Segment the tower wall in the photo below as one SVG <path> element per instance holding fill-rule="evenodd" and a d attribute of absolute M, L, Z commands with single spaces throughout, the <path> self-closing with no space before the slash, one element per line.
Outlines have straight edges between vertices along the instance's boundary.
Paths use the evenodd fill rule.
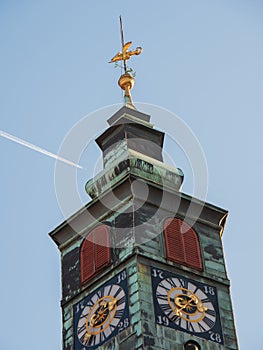
<path fill-rule="evenodd" d="M 230 293 L 230 283 L 227 276 L 222 243 L 221 239 L 227 215 L 227 211 L 180 192 L 183 176 L 182 170 L 164 165 L 162 161 L 163 133 L 153 130 L 148 115 L 124 107 L 108 120 L 112 126 L 98 138 L 97 142 L 103 151 L 105 169 L 87 184 L 86 189 L 92 200 L 50 234 L 61 252 L 62 282 L 63 350 L 114 350 L 139 349 L 156 350 L 167 349 L 184 350 L 186 342 L 193 341 L 197 350 L 238 350 Z M 81 254 L 81 247 L 87 235 L 99 225 L 106 225 L 110 238 L 110 262 L 84 280 L 81 273 Z M 168 242 L 168 235 L 164 234 L 167 220 L 176 224 L 170 234 L 172 241 Z M 182 247 L 180 260 L 176 254 L 178 246 Z M 181 222 L 186 225 L 189 235 L 182 230 Z M 99 254 L 99 249 L 91 253 Z M 168 255 L 168 248 L 172 253 Z"/>

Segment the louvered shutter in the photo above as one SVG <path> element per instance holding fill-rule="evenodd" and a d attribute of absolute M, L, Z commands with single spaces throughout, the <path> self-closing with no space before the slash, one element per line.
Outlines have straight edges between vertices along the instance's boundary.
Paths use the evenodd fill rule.
<path fill-rule="evenodd" d="M 84 282 L 90 278 L 95 272 L 94 251 L 94 245 L 92 241 L 92 235 L 93 237 L 92 231 L 85 239 L 81 247 L 80 261 L 81 275 L 81 281 Z"/>
<path fill-rule="evenodd" d="M 108 227 L 105 225 L 100 225 L 94 229 L 87 235 L 82 244 L 80 251 L 80 258 L 81 280 L 82 283 L 86 282 L 89 278 L 93 277 L 100 269 L 110 263 L 110 237 Z"/>
<path fill-rule="evenodd" d="M 109 264 L 110 262 L 110 244 L 109 231 L 107 225 L 102 225 L 104 226 L 100 226 L 95 229 L 94 243 L 95 259 L 95 265 L 96 271 Z"/>
<path fill-rule="evenodd" d="M 185 260 L 186 264 L 194 268 L 202 270 L 202 263 L 201 259 L 200 248 L 198 238 L 196 233 L 189 225 L 189 227 L 185 233 L 183 233 L 183 240 L 185 252 Z"/>
<path fill-rule="evenodd" d="M 185 259 L 184 258 L 184 250 L 182 236 L 181 232 L 181 228 L 180 221 L 182 220 L 171 218 L 169 218 L 165 220 L 164 229 L 165 243 L 166 247 L 167 258 L 174 261 L 183 263 Z"/>
<path fill-rule="evenodd" d="M 181 220 L 177 218 L 169 218 L 165 220 L 164 227 L 164 235 L 166 248 L 167 258 L 173 261 L 190 266 L 191 267 L 202 270 L 202 262 L 198 237 L 196 233 L 188 224 Z"/>

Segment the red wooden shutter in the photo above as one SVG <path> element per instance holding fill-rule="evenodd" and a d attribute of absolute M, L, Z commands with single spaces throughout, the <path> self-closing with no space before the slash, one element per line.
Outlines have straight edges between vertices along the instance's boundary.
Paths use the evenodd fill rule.
<path fill-rule="evenodd" d="M 95 272 L 94 254 L 93 251 L 92 233 L 88 234 L 81 246 L 80 259 L 81 279 L 82 282 L 84 282 L 90 278 Z"/>
<path fill-rule="evenodd" d="M 103 267 L 110 263 L 110 237 L 108 227 L 105 225 L 100 225 L 94 229 L 87 235 L 82 244 L 80 251 L 80 259 L 81 281 L 82 283 L 86 281 L 93 276 Z"/>
<path fill-rule="evenodd" d="M 180 219 L 169 218 L 165 220 L 164 226 L 164 230 L 165 242 L 166 246 L 167 258 L 174 261 L 183 263 L 184 261 L 184 250 L 182 237 L 181 230 Z"/>
<path fill-rule="evenodd" d="M 196 268 L 202 270 L 202 263 L 201 259 L 200 248 L 198 238 L 196 233 L 189 225 L 189 227 L 185 233 L 183 233 L 183 238 L 185 253 L 185 260 L 186 264 L 194 268 Z"/>
<path fill-rule="evenodd" d="M 105 225 L 101 226 L 100 226 L 95 229 L 96 230 L 94 240 L 95 261 L 95 265 L 96 271 L 110 263 L 110 240 L 108 227 Z"/>
<path fill-rule="evenodd" d="M 188 224 L 181 220 L 177 218 L 169 218 L 165 220 L 164 227 L 164 235 L 166 248 L 167 258 L 173 261 L 190 266 L 191 267 L 202 270 L 202 263 L 199 243 L 197 234 Z"/>

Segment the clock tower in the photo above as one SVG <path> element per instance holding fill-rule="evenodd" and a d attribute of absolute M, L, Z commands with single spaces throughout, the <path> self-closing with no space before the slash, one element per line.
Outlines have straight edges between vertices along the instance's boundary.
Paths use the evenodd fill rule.
<path fill-rule="evenodd" d="M 148 115 L 135 109 L 130 93 L 134 80 L 125 65 L 130 56 L 141 53 L 141 48 L 128 52 L 131 43 L 123 44 L 123 50 L 111 59 L 124 61 L 125 71 L 118 83 L 124 91 L 125 105 L 108 119 L 109 127 L 95 140 L 103 153 L 104 170 L 86 183 L 86 190 L 92 200 L 49 234 L 61 252 L 62 280 L 62 294 L 63 350 L 124 350 L 129 349 L 170 350 L 238 350 L 230 293 L 230 283 L 227 276 L 222 244 L 222 236 L 228 211 L 192 197 L 180 191 L 184 176 L 180 169 L 166 165 L 163 161 L 163 149 L 164 133 L 153 128 Z"/>

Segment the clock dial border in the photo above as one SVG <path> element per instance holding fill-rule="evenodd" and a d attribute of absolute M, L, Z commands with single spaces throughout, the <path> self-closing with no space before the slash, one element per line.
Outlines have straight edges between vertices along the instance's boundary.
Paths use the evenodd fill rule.
<path fill-rule="evenodd" d="M 130 326 L 129 308 L 128 289 L 128 277 L 126 268 L 90 294 L 85 297 L 73 306 L 74 332 L 74 350 L 94 350 Z"/>
<path fill-rule="evenodd" d="M 151 266 L 151 273 L 155 320 L 157 324 L 194 335 L 223 345 L 224 344 L 218 304 L 217 290 L 215 286 L 197 281 L 169 271 Z"/>

